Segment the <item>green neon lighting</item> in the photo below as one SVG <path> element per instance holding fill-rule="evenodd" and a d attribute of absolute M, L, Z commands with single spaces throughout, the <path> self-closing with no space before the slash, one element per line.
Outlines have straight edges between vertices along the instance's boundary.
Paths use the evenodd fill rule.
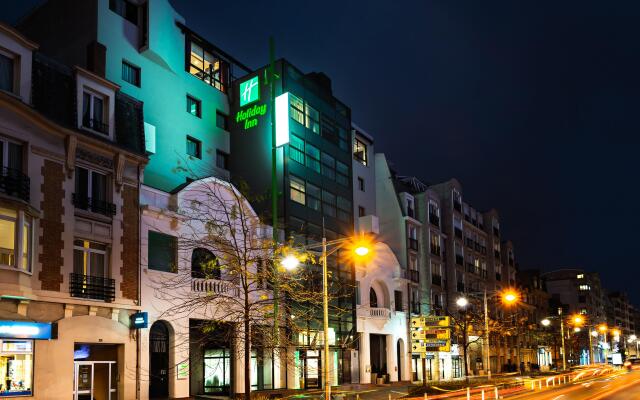
<path fill-rule="evenodd" d="M 241 108 L 246 105 L 259 100 L 260 94 L 259 80 L 259 76 L 255 76 L 244 82 L 240 83 L 239 89 L 240 95 L 239 104 Z"/>
<path fill-rule="evenodd" d="M 246 130 L 257 126 L 259 121 L 257 117 L 265 115 L 267 110 L 267 104 L 262 104 L 260 105 L 255 105 L 244 110 L 241 110 L 237 112 L 235 117 L 236 123 L 240 124 L 241 122 L 245 122 L 241 127 Z"/>
<path fill-rule="evenodd" d="M 289 134 L 290 130 L 289 123 L 290 118 L 289 115 L 289 93 L 287 92 L 280 95 L 275 98 L 275 117 L 276 139 L 276 147 L 279 147 L 285 144 L 289 143 Z"/>

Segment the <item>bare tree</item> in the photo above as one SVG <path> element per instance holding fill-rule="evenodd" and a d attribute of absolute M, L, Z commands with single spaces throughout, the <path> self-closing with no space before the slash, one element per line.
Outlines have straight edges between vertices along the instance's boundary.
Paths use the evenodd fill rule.
<path fill-rule="evenodd" d="M 293 358 L 285 356 L 284 348 L 295 343 L 300 329 L 297 320 L 318 318 L 313 312 L 314 306 L 321 303 L 321 292 L 306 283 L 310 278 L 311 270 L 302 268 L 292 273 L 282 270 L 279 261 L 283 252 L 292 251 L 290 246 L 278 246 L 273 242 L 271 228 L 263 224 L 241 191 L 229 183 L 213 178 L 208 178 L 193 183 L 178 195 L 174 211 L 168 214 L 178 234 L 175 274 L 164 274 L 153 282 L 157 298 L 167 303 L 162 316 L 167 319 L 193 317 L 204 321 L 201 328 L 205 335 L 222 334 L 228 342 L 233 343 L 233 353 L 244 359 L 244 397 L 249 400 L 251 388 L 251 351 L 257 347 L 270 352 L 282 363 L 288 363 Z M 306 263 L 315 264 L 315 259 L 309 254 L 302 252 L 297 255 Z M 280 296 L 274 300 L 272 285 L 278 285 Z M 278 316 L 274 316 L 274 304 L 276 300 L 280 303 Z M 278 318 L 280 328 L 276 333 L 273 329 L 275 318 Z M 297 304 L 310 304 L 307 308 L 293 307 Z M 217 329 L 224 323 L 232 329 Z"/>

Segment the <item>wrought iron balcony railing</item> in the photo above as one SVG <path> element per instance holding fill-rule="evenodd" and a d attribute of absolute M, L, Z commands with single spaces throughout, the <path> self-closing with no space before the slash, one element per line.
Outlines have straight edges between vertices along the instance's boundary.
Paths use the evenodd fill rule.
<path fill-rule="evenodd" d="M 109 134 L 109 125 L 99 120 L 88 118 L 84 118 L 82 122 L 82 126 L 86 128 L 88 128 L 94 131 L 107 135 Z"/>
<path fill-rule="evenodd" d="M 20 170 L 4 167 L 0 167 L 0 193 L 23 200 L 28 202 L 30 198 L 30 178 L 21 171 Z"/>
<path fill-rule="evenodd" d="M 114 216 L 116 213 L 116 208 L 115 204 L 102 200 L 94 199 L 74 193 L 72 196 L 72 201 L 75 207 L 79 209 L 90 211 L 107 216 Z"/>
<path fill-rule="evenodd" d="M 89 299 L 100 300 L 107 302 L 112 302 L 115 298 L 115 280 L 109 278 L 85 275 L 83 274 L 71 273 L 69 287 L 71 297 L 76 297 Z"/>

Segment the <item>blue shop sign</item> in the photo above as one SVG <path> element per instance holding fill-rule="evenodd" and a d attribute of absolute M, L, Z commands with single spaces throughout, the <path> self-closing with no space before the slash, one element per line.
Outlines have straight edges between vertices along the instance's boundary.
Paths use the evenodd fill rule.
<path fill-rule="evenodd" d="M 136 312 L 138 313 L 134 313 L 131 317 L 131 322 L 132 328 L 136 329 L 140 329 L 147 328 L 148 326 L 148 313 L 146 312 Z"/>
<path fill-rule="evenodd" d="M 0 338 L 34 339 L 52 339 L 52 324 L 50 323 L 31 322 L 23 321 L 0 321 Z"/>

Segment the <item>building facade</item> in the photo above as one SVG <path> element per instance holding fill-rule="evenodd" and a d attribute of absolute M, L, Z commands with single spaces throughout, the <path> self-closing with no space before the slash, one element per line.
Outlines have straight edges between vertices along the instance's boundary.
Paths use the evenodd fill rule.
<path fill-rule="evenodd" d="M 0 93 L 0 158 L 2 166 L 0 178 L 0 324 L 2 395 L 57 399 L 77 398 L 93 394 L 102 398 L 135 398 L 139 370 L 136 334 L 130 319 L 140 310 L 139 252 L 138 243 L 139 216 L 138 197 L 142 171 L 146 163 L 141 103 L 122 93 L 118 85 L 78 66 L 67 66 L 53 61 L 40 52 L 37 45 L 3 24 L 0 28 L 0 55 L 4 70 Z"/>

